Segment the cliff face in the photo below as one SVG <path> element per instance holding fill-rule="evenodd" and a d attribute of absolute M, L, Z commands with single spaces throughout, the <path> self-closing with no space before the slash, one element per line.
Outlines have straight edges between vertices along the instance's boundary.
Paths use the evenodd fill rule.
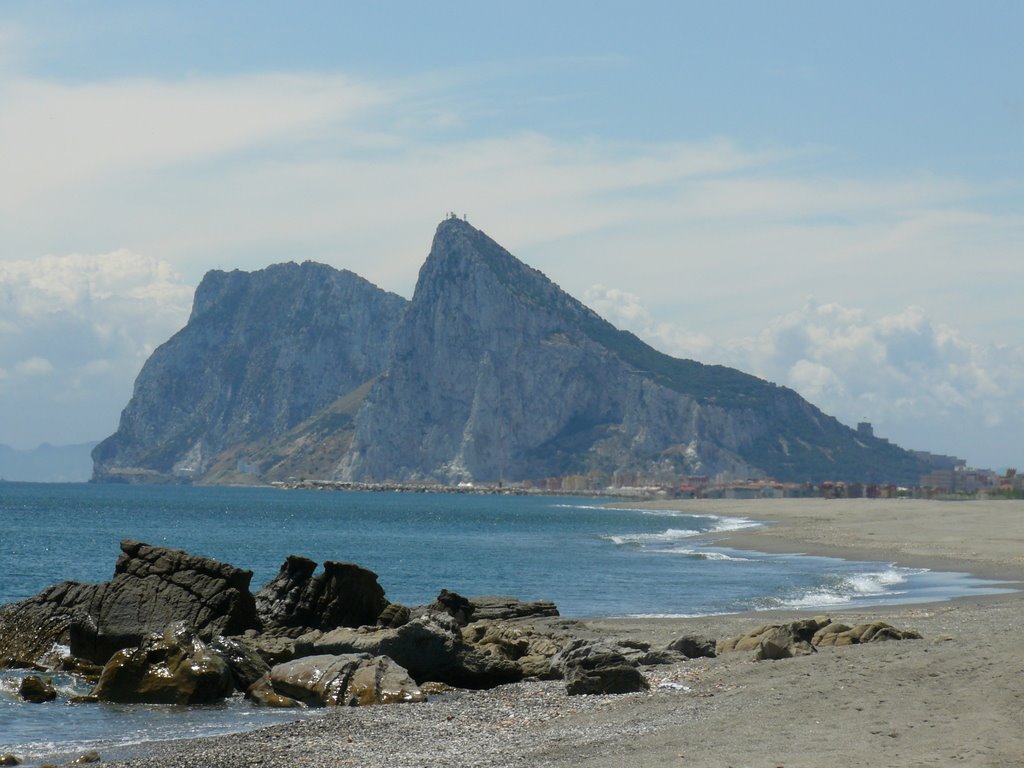
<path fill-rule="evenodd" d="M 351 445 L 334 474 L 340 480 L 415 479 L 509 481 L 574 473 L 627 471 L 670 480 L 682 473 L 768 475 L 792 481 L 840 476 L 868 480 L 888 479 L 902 469 L 916 470 L 914 458 L 883 441 L 858 442 L 854 432 L 825 415 L 791 391 L 731 369 L 667 357 L 612 326 L 466 222 L 450 219 L 440 224 L 429 256 L 421 271 L 412 303 L 398 326 L 388 371 L 372 388 L 357 415 Z"/>
<path fill-rule="evenodd" d="M 275 265 L 253 273 L 213 271 L 207 274 L 197 289 L 188 325 L 154 352 L 136 379 L 133 397 L 123 412 L 118 431 L 93 450 L 94 480 L 199 479 L 228 451 L 241 445 L 271 442 L 380 373 L 388 356 L 388 339 L 407 302 L 376 287 L 352 273 L 308 262 Z"/>
<path fill-rule="evenodd" d="M 256 273 L 209 273 L 197 291 L 193 313 L 186 328 L 157 350 L 141 372 L 117 433 L 94 449 L 96 480 L 178 479 L 228 483 L 240 473 L 269 480 L 298 477 L 350 480 L 514 481 L 570 474 L 629 472 L 674 483 L 681 474 L 768 476 L 783 480 L 915 481 L 924 470 L 921 460 L 885 441 L 856 434 L 792 392 L 733 369 L 671 358 L 614 327 L 469 224 L 452 218 L 440 224 L 411 302 L 379 290 L 357 276 L 314 264 L 278 265 Z"/>

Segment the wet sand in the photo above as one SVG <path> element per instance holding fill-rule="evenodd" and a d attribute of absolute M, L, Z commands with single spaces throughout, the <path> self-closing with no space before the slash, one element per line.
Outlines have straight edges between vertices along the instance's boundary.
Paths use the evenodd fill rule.
<path fill-rule="evenodd" d="M 651 692 L 618 696 L 567 697 L 558 681 L 526 683 L 440 697 L 430 703 L 335 710 L 320 719 L 226 737 L 154 746 L 127 764 L 153 766 L 446 766 L 787 766 L 820 766 L 837 762 L 886 766 L 1018 766 L 1024 764 L 1024 603 L 1020 593 L 969 597 L 947 602 L 827 612 L 847 624 L 876 619 L 921 632 L 924 639 L 832 648 L 794 659 L 754 662 L 746 652 L 647 669 Z M 1024 583 L 1024 502 L 786 501 L 658 503 L 696 514 L 740 515 L 773 523 L 721 536 L 718 543 L 737 548 L 774 552 L 802 552 L 965 572 Z M 721 639 L 766 624 L 812 615 L 788 611 L 685 619 L 606 619 L 574 623 L 574 633 L 611 639 L 630 638 L 661 645 L 686 633 Z"/>

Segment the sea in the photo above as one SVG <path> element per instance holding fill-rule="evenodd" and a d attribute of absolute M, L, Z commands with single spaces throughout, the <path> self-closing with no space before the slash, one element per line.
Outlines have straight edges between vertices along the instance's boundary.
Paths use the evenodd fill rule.
<path fill-rule="evenodd" d="M 897 567 L 891 563 L 740 551 L 715 544 L 723 533 L 761 524 L 731 513 L 729 501 L 715 505 L 716 516 L 664 510 L 635 510 L 610 502 L 574 497 L 308 491 L 253 488 L 18 483 L 0 482 L 0 604 L 21 600 L 60 580 L 99 582 L 111 578 L 122 538 L 182 549 L 253 570 L 253 591 L 275 576 L 287 555 L 296 553 L 313 559 L 355 562 L 376 572 L 389 600 L 408 605 L 428 604 L 443 588 L 466 595 L 498 594 L 555 601 L 562 615 L 570 617 L 683 617 L 782 608 L 823 610 L 893 603 L 939 601 L 964 595 L 1005 591 L 1002 585 L 963 574 Z M 50 704 L 26 704 L 16 694 L 24 671 L 0 671 L 0 753 L 14 753 L 27 765 L 60 761 L 94 749 L 108 759 L 128 755 L 145 742 L 237 732 L 319 714 L 315 711 L 257 709 L 236 696 L 221 704 L 191 707 L 66 703 L 69 694 L 88 692 L 74 677 L 57 676 L 54 681 L 62 696 Z"/>

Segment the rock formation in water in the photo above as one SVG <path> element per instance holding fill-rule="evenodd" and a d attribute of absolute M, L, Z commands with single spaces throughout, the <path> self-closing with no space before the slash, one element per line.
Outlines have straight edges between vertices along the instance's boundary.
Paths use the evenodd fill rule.
<path fill-rule="evenodd" d="M 246 462 L 245 445 L 267 445 L 381 373 L 388 357 L 387 341 L 407 301 L 382 290 L 357 275 L 312 262 L 279 264 L 253 273 L 209 271 L 197 289 L 188 325 L 153 353 L 136 379 L 133 396 L 122 414 L 119 430 L 93 450 L 95 480 L 227 479 L 254 471 Z"/>
<path fill-rule="evenodd" d="M 199 287 L 190 324 L 155 353 L 141 373 L 117 433 L 96 447 L 96 480 L 137 479 L 231 482 L 241 475 L 269 480 L 299 477 L 353 481 L 519 481 L 574 474 L 631 474 L 671 484 L 682 474 L 764 476 L 789 481 L 917 482 L 925 462 L 887 441 L 854 432 L 789 390 L 733 369 L 669 357 L 610 324 L 466 222 L 450 218 L 440 224 L 410 303 L 385 293 L 353 275 L 318 265 L 279 265 L 253 274 L 211 272 Z"/>
<path fill-rule="evenodd" d="M 208 639 L 219 634 L 237 634 L 260 626 L 255 604 L 249 589 L 252 572 L 187 552 L 126 540 L 121 542 L 122 553 L 116 562 L 114 578 L 101 584 L 84 584 L 65 580 L 23 601 L 0 607 L 0 666 L 11 660 L 37 661 L 52 653 L 55 646 L 67 644 L 75 657 L 102 664 L 117 650 L 138 644 L 147 633 L 162 632 L 170 621 L 184 620 L 191 629 Z"/>

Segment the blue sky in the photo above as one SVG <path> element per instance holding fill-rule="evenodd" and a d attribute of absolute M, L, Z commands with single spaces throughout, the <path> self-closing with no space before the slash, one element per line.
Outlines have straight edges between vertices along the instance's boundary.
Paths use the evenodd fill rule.
<path fill-rule="evenodd" d="M 980 466 L 1024 465 L 1024 348 L 1019 297 L 1024 279 L 1024 58 L 1019 51 L 1024 8 L 1020 3 L 454 3 L 8 2 L 0 5 L 0 347 L 0 442 L 22 447 L 102 438 L 113 430 L 139 367 L 151 350 L 185 322 L 192 290 L 208 268 L 255 269 L 277 261 L 313 259 L 354 270 L 385 288 L 409 296 L 436 222 L 452 208 L 609 318 L 672 354 L 731 364 L 794 388 L 848 424 L 867 417 L 880 433 L 906 446 L 955 453 Z"/>

